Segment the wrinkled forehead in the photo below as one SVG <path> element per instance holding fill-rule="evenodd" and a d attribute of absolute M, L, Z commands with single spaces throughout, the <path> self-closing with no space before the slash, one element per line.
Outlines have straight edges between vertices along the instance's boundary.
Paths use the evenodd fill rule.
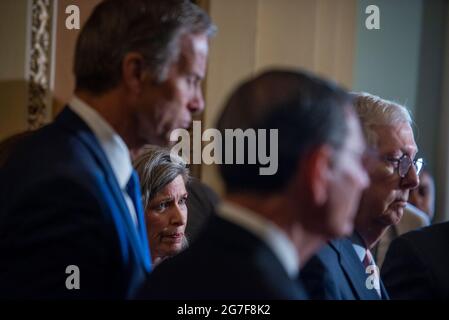
<path fill-rule="evenodd" d="M 181 49 L 181 53 L 186 55 L 193 56 L 207 56 L 209 49 L 209 38 L 204 34 L 198 34 L 184 33 L 180 36 L 179 40 L 179 46 Z"/>
<path fill-rule="evenodd" d="M 414 137 L 413 130 L 408 122 L 398 122 L 394 124 L 382 125 L 374 125 L 370 128 L 376 133 L 376 144 L 375 146 L 379 153 L 384 154 L 392 153 L 403 154 L 407 154 L 412 157 L 414 157 L 418 150 Z"/>
<path fill-rule="evenodd" d="M 197 73 L 202 73 L 198 76 L 204 77 L 205 70 L 207 61 L 209 46 L 208 37 L 204 34 L 183 34 L 181 37 L 179 45 L 180 45 L 180 51 L 177 59 L 173 61 L 173 65 L 174 64 L 180 63 L 183 68 L 188 69 L 199 69 L 194 71 Z"/>

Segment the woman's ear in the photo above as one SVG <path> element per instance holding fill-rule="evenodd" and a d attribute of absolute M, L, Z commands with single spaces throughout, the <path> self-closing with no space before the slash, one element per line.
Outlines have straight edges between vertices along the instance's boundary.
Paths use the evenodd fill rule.
<path fill-rule="evenodd" d="M 122 61 L 122 75 L 123 81 L 127 89 L 130 90 L 136 94 L 140 94 L 143 89 L 143 84 L 147 73 L 144 68 L 144 60 L 143 56 L 139 53 L 135 52 L 131 52 L 126 54 Z"/>
<path fill-rule="evenodd" d="M 323 145 L 312 150 L 308 155 L 306 173 L 307 181 L 315 206 L 323 206 L 328 199 L 329 185 L 331 181 L 333 172 L 332 169 L 332 165 L 334 153 L 333 149 L 327 145 Z"/>

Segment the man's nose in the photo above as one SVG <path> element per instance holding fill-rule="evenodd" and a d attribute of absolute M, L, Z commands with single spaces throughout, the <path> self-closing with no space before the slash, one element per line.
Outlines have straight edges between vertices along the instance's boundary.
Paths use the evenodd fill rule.
<path fill-rule="evenodd" d="M 400 184 L 402 189 L 413 189 L 419 186 L 419 177 L 417 174 L 415 166 L 412 164 L 409 169 L 405 177 L 401 179 L 401 180 Z"/>

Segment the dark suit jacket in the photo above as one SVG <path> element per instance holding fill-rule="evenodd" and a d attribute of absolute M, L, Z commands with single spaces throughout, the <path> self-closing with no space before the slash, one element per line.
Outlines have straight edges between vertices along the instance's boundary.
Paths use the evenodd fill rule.
<path fill-rule="evenodd" d="M 296 281 L 290 279 L 286 271 L 268 246 L 246 230 L 219 217 L 214 214 L 208 222 L 196 241 L 185 251 L 174 257 L 163 262 L 155 268 L 141 294 L 141 299 L 303 299 L 307 297 Z"/>
<path fill-rule="evenodd" d="M 375 290 L 366 288 L 366 280 L 369 275 L 365 273 L 364 267 L 354 249 L 350 240 L 344 238 L 331 241 L 325 246 L 313 257 L 309 261 L 301 271 L 301 278 L 311 298 L 321 300 L 379 300 L 379 296 Z M 381 280 L 380 285 L 383 299 L 389 299 L 388 295 Z"/>
<path fill-rule="evenodd" d="M 186 229 L 186 235 L 190 242 L 194 241 L 207 221 L 214 212 L 216 206 L 219 202 L 219 196 L 209 187 L 197 179 L 192 177 L 187 186 L 187 190 L 189 195 L 187 202 L 188 214 L 188 221 Z"/>
<path fill-rule="evenodd" d="M 381 272 L 382 276 L 390 294 L 393 299 L 449 299 L 449 221 L 407 233 L 394 240 L 391 244 L 387 253 Z"/>
<path fill-rule="evenodd" d="M 124 298 L 129 296 L 140 286 L 150 269 L 150 259 L 142 213 L 138 214 L 140 230 L 136 230 L 117 181 L 108 161 L 93 133 L 81 119 L 67 107 L 53 123 L 39 130 L 16 149 L 0 172 L 0 297 L 14 298 Z M 68 265 L 76 265 L 80 272 L 80 290 L 67 290 L 66 279 L 72 274 L 65 274 Z"/>

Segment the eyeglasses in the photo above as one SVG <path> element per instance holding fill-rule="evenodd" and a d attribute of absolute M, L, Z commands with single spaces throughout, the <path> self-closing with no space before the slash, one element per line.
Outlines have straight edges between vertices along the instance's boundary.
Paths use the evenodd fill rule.
<path fill-rule="evenodd" d="M 385 160 L 390 162 L 395 163 L 395 168 L 399 169 L 398 170 L 398 173 L 401 178 L 404 178 L 408 173 L 412 164 L 414 165 L 416 173 L 418 176 L 424 165 L 424 160 L 421 158 L 415 159 L 417 160 L 413 160 L 406 154 L 403 155 L 403 156 L 398 159 L 392 158 L 386 158 Z"/>

